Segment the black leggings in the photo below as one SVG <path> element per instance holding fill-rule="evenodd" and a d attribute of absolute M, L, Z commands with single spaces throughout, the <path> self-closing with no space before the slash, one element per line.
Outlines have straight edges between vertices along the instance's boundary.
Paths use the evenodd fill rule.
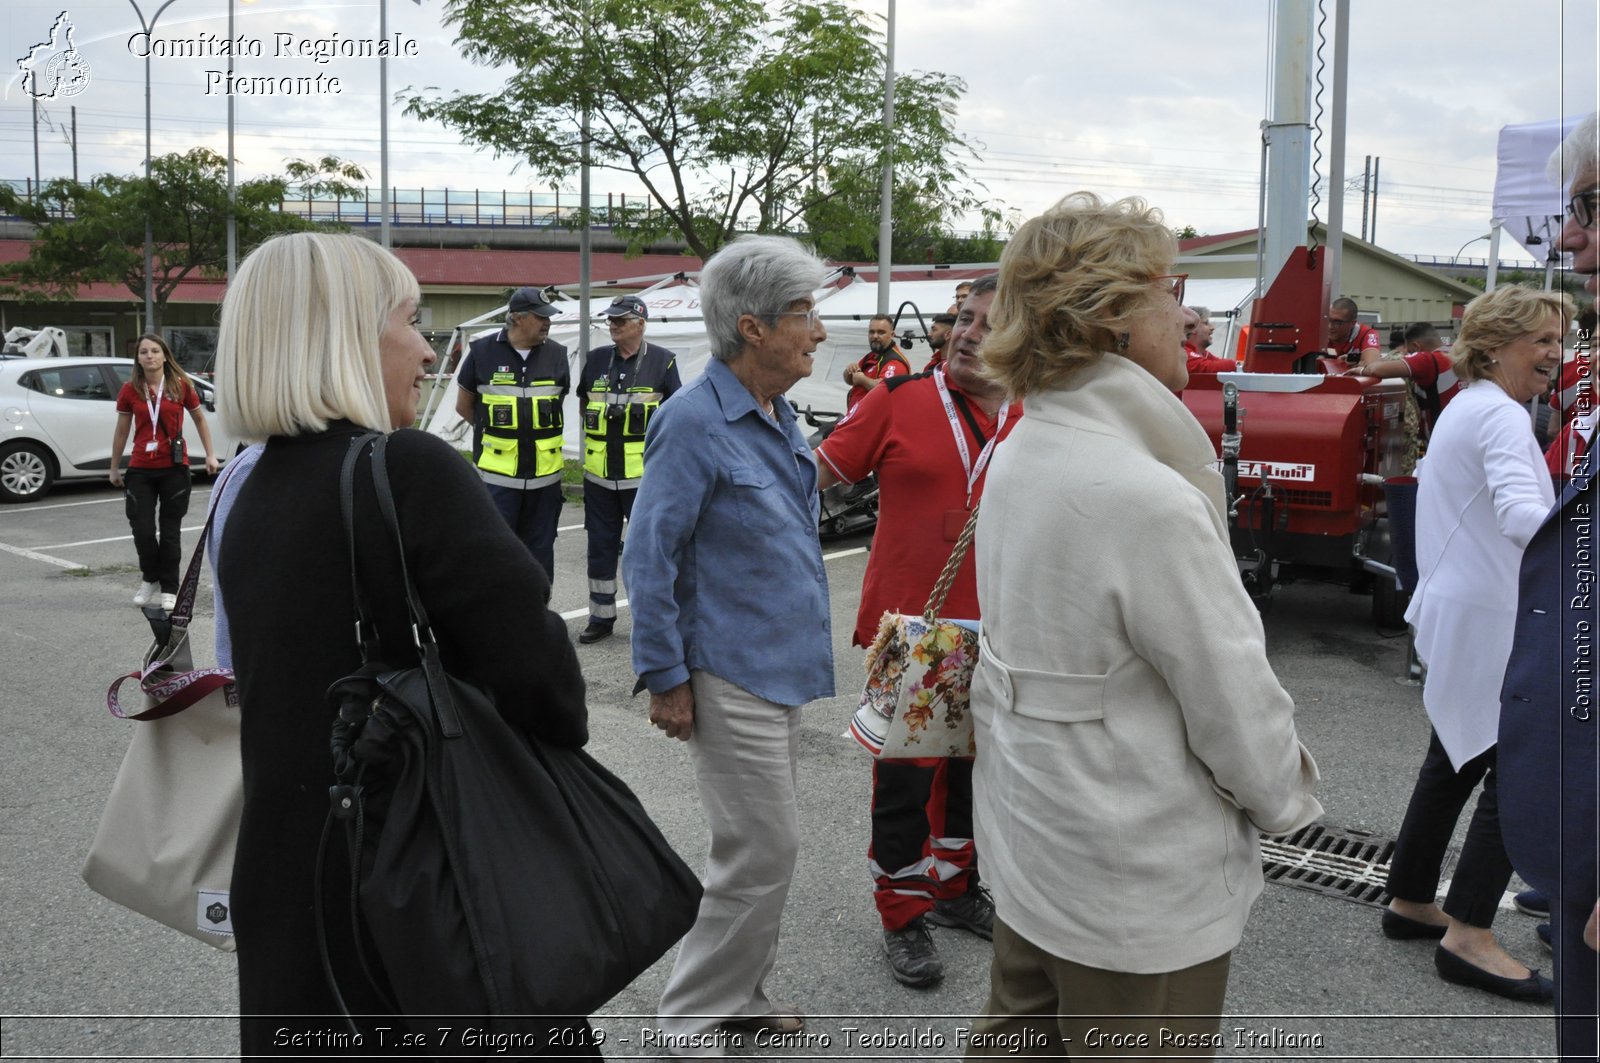
<path fill-rule="evenodd" d="M 176 594 L 179 588 L 181 555 L 181 524 L 189 508 L 191 481 L 189 469 L 183 466 L 172 466 L 164 469 L 128 469 L 124 474 L 126 512 L 133 534 L 143 580 L 152 583 L 159 583 L 162 593 Z"/>
<path fill-rule="evenodd" d="M 1426 904 L 1435 901 L 1445 854 L 1459 817 L 1480 779 L 1484 787 L 1471 820 L 1443 909 L 1452 918 L 1478 928 L 1490 927 L 1513 870 L 1504 848 L 1498 818 L 1496 751 L 1494 746 L 1454 769 L 1435 732 L 1430 734 L 1430 744 L 1395 844 L 1387 888 L 1398 899 Z"/>

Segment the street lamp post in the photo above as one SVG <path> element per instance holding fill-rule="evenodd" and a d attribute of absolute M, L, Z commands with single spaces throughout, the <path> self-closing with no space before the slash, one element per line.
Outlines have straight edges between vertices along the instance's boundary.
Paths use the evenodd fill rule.
<path fill-rule="evenodd" d="M 1457 263 L 1463 251 L 1472 244 L 1481 240 L 1488 240 L 1491 238 L 1490 234 L 1484 234 L 1468 240 L 1461 246 L 1452 258 L 1452 266 Z"/>
<path fill-rule="evenodd" d="M 146 149 L 145 153 L 146 205 L 144 254 L 145 289 L 145 312 L 144 331 L 149 332 L 154 330 L 153 291 L 153 231 L 151 213 L 152 198 L 149 194 L 151 181 L 152 131 L 151 49 L 146 47 L 144 61 L 145 91 L 145 117 Z M 165 0 L 147 21 L 136 0 L 128 0 L 140 21 L 142 31 L 147 38 L 151 35 L 159 17 L 175 0 Z"/>

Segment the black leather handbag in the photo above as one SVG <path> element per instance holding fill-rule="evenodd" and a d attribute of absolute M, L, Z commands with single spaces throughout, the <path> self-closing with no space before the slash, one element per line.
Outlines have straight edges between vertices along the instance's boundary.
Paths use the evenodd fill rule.
<path fill-rule="evenodd" d="M 394 670 L 383 663 L 358 576 L 355 589 L 363 666 L 328 690 L 337 715 L 331 732 L 336 784 L 321 857 L 326 858 L 329 835 L 341 828 L 351 862 L 356 926 L 365 928 L 397 1011 L 408 1014 L 588 1016 L 669 950 L 694 923 L 702 891 L 698 880 L 670 846 L 629 788 L 581 749 L 550 745 L 507 724 L 485 692 L 444 672 L 427 617 L 408 571 L 384 460 L 386 437 L 369 435 L 352 443 L 339 486 L 354 568 L 354 470 L 370 443 L 372 475 L 383 519 L 400 550 L 402 573 L 420 665 Z M 325 933 L 320 935 L 327 978 L 335 984 Z"/>

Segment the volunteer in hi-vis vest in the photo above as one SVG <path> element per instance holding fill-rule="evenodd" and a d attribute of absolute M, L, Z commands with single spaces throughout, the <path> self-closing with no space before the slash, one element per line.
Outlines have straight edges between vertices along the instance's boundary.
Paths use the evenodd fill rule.
<path fill-rule="evenodd" d="M 553 581 L 553 547 L 562 505 L 563 398 L 570 389 L 570 368 L 565 346 L 547 339 L 556 308 L 545 301 L 537 288 L 525 287 L 514 292 L 509 302 L 505 328 L 495 335 L 474 340 L 457 373 L 457 413 L 474 425 L 474 462 L 499 512 Z"/>
<path fill-rule="evenodd" d="M 583 405 L 585 530 L 588 538 L 589 622 L 577 638 L 580 643 L 591 644 L 611 635 L 616 619 L 617 570 L 624 522 L 629 518 L 643 469 L 645 431 L 658 406 L 680 388 L 680 379 L 673 352 L 643 340 L 648 309 L 642 298 L 630 295 L 617 298 L 604 313 L 613 343 L 591 351 L 579 376 L 578 394 Z"/>

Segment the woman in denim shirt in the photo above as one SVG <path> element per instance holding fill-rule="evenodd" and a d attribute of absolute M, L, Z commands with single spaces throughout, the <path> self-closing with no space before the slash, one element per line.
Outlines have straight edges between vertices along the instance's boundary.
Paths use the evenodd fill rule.
<path fill-rule="evenodd" d="M 634 618 L 632 649 L 635 670 L 651 692 L 650 721 L 674 738 L 688 741 L 711 836 L 704 895 L 696 924 L 683 942 L 660 1006 L 661 1030 L 671 1054 L 722 1055 L 729 1040 L 722 1026 L 790 1032 L 802 1027 L 798 1011 L 768 999 L 763 984 L 776 959 L 779 926 L 800 843 L 795 790 L 800 705 L 834 695 L 827 583 L 816 529 L 818 504 L 814 461 L 784 393 L 813 369 L 813 352 L 826 337 L 813 298 L 826 273 L 822 262 L 790 238 L 747 235 L 718 251 L 701 272 L 701 301 L 714 356 L 705 373 L 663 406 L 647 430 L 645 465 L 622 562 Z"/>

